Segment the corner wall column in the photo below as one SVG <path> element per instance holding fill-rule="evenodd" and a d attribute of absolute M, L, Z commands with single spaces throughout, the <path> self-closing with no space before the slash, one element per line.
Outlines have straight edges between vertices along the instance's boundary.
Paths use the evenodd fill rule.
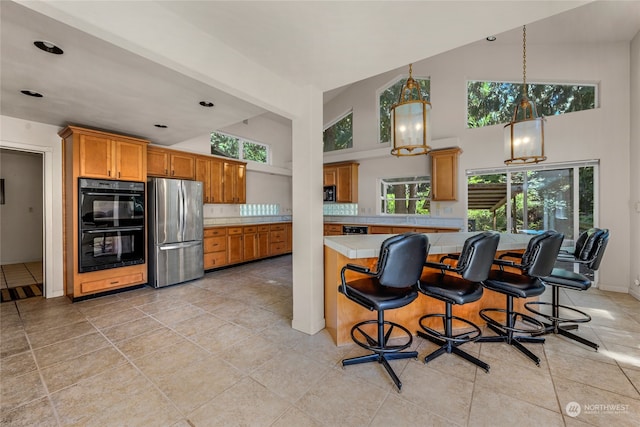
<path fill-rule="evenodd" d="M 292 155 L 293 159 L 292 180 L 293 230 L 293 328 L 309 334 L 314 334 L 325 328 L 324 309 L 323 225 L 323 203 L 321 199 L 323 151 L 322 137 L 323 123 L 323 93 L 317 88 L 308 86 L 301 89 L 301 103 L 300 114 L 292 121 Z"/>

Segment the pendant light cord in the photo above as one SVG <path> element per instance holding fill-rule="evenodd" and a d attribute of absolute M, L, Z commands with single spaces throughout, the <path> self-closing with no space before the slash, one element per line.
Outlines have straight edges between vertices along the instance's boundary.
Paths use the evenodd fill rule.
<path fill-rule="evenodd" d="M 526 71 L 526 26 L 523 26 L 523 97 L 527 99 L 527 94 Z"/>

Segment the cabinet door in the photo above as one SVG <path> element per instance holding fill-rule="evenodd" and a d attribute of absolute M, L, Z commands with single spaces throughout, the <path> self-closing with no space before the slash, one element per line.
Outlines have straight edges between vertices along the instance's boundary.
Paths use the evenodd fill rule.
<path fill-rule="evenodd" d="M 246 165 L 242 164 L 238 164 L 236 171 L 236 178 L 235 193 L 237 201 L 235 202 L 242 204 L 246 203 Z"/>
<path fill-rule="evenodd" d="M 286 252 L 291 253 L 292 251 L 292 223 L 287 223 L 286 225 L 285 223 L 286 237 Z"/>
<path fill-rule="evenodd" d="M 270 245 L 269 244 L 269 225 L 258 226 L 258 233 L 256 238 L 257 244 L 256 243 L 257 253 L 257 258 L 263 258 L 269 256 Z"/>
<path fill-rule="evenodd" d="M 223 161 L 218 159 L 211 159 L 209 163 L 210 163 L 210 193 L 211 203 L 223 203 Z"/>
<path fill-rule="evenodd" d="M 336 190 L 337 194 L 336 201 L 339 203 L 350 203 L 354 202 L 353 200 L 352 185 L 352 173 L 351 166 L 347 165 L 348 166 L 341 166 L 337 167 L 337 182 L 338 182 Z"/>
<path fill-rule="evenodd" d="M 246 165 L 238 163 L 224 162 L 223 169 L 223 197 L 224 203 L 246 203 Z"/>
<path fill-rule="evenodd" d="M 323 185 L 337 185 L 337 171 L 335 167 L 324 167 L 323 170 Z"/>
<path fill-rule="evenodd" d="M 459 148 L 435 150 L 430 153 L 431 157 L 431 178 L 432 190 L 431 201 L 457 201 L 457 195 L 458 156 L 460 152 Z"/>
<path fill-rule="evenodd" d="M 210 197 L 211 189 L 211 175 L 210 160 L 205 157 L 196 157 L 195 164 L 195 180 L 203 183 L 203 203 L 212 203 L 211 196 Z"/>
<path fill-rule="evenodd" d="M 147 152 L 147 175 L 152 176 L 157 176 L 164 177 L 169 176 L 169 153 L 165 150 L 156 148 L 148 147 Z"/>
<path fill-rule="evenodd" d="M 80 135 L 79 144 L 79 176 L 85 177 L 113 179 L 117 178 L 114 163 L 114 152 L 111 140 L 108 136 Z"/>
<path fill-rule="evenodd" d="M 228 257 L 228 261 L 230 264 L 242 262 L 243 260 L 243 237 L 241 228 L 229 228 L 228 231 L 229 234 L 228 239 L 227 251 Z"/>
<path fill-rule="evenodd" d="M 195 156 L 187 153 L 172 152 L 171 154 L 170 152 L 171 176 L 173 178 L 189 179 L 191 180 L 195 179 Z"/>
<path fill-rule="evenodd" d="M 114 141 L 116 156 L 115 155 L 116 160 L 117 178 L 122 180 L 135 181 L 146 181 L 146 146 L 140 143 L 121 141 Z"/>

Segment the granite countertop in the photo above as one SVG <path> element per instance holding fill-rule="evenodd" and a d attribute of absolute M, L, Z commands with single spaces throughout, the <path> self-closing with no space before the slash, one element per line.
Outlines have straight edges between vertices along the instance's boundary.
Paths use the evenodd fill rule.
<path fill-rule="evenodd" d="M 245 225 L 256 225 L 267 223 L 289 222 L 293 221 L 291 215 L 268 215 L 264 216 L 256 216 L 234 217 L 223 217 L 225 218 L 218 217 L 204 218 L 203 223 L 204 227 L 224 226 Z"/>
<path fill-rule="evenodd" d="M 385 239 L 393 235 L 387 234 L 370 234 L 368 235 L 356 235 L 328 236 L 324 237 L 324 245 L 351 259 L 378 257 L 380 246 Z M 430 247 L 429 254 L 437 254 L 460 253 L 466 239 L 473 235 L 478 234 L 478 232 L 453 232 L 451 233 L 426 233 L 429 239 Z M 500 241 L 498 247 L 498 251 L 511 250 L 519 250 L 526 249 L 528 243 L 533 235 L 504 233 L 500 233 Z"/>

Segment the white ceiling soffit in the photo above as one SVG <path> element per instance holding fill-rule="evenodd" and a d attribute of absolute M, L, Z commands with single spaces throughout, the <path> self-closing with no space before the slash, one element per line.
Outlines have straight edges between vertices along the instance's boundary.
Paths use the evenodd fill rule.
<path fill-rule="evenodd" d="M 325 92 L 452 49 L 545 17 L 588 3 L 583 1 L 298 1 L 285 2 L 251 1 L 163 1 L 161 5 L 239 52 L 289 80 L 301 85 L 312 84 Z"/>
<path fill-rule="evenodd" d="M 207 133 L 263 113 L 265 110 L 203 83 L 40 14 L 11 2 L 1 1 L 0 49 L 2 58 L 0 65 L 2 92 L 0 108 L 3 115 L 60 126 L 75 124 L 111 130 L 151 139 L 155 143 L 167 145 Z M 51 55 L 36 48 L 33 43 L 37 40 L 53 41 L 64 49 L 64 55 Z M 44 98 L 30 98 L 19 92 L 26 89 L 42 93 Z M 199 106 L 199 101 L 213 101 L 216 107 L 206 108 Z M 154 124 L 165 124 L 167 129 L 157 129 Z"/>

